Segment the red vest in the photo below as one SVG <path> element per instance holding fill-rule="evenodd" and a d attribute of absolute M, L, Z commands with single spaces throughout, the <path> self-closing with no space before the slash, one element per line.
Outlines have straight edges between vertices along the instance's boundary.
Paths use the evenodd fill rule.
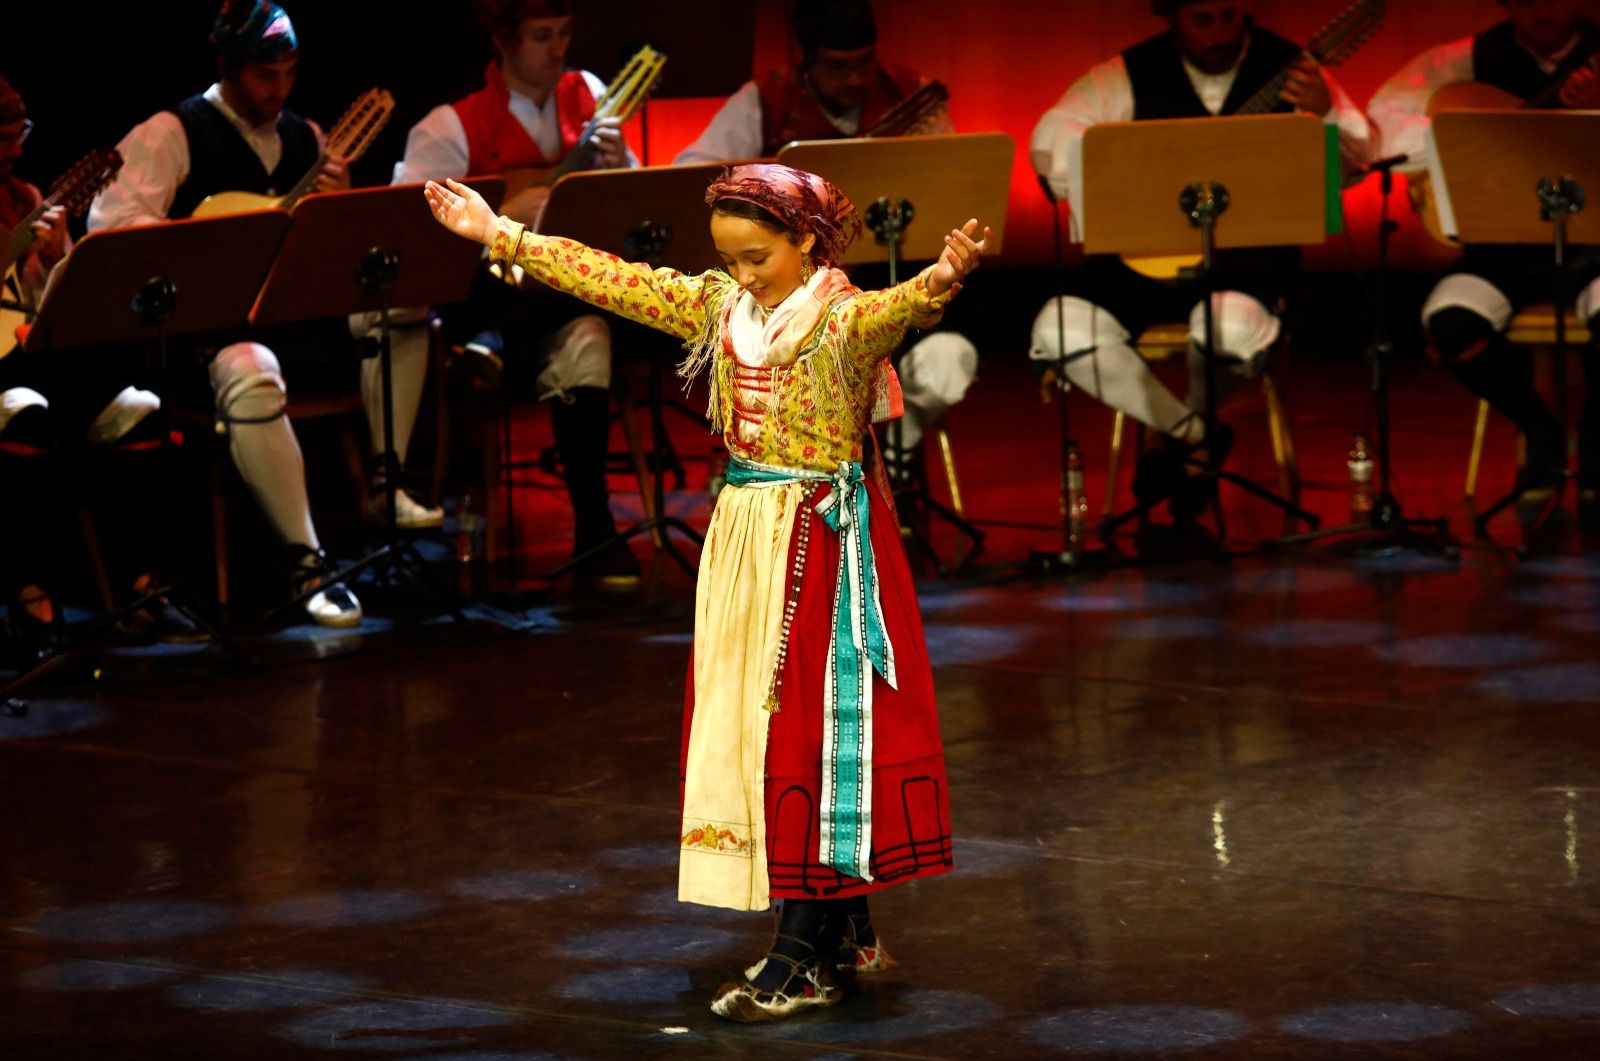
<path fill-rule="evenodd" d="M 771 71 L 758 81 L 762 112 L 762 156 L 773 157 L 782 145 L 794 140 L 823 140 L 843 137 L 803 82 L 799 68 Z M 864 134 L 875 126 L 892 107 L 921 87 L 923 80 L 917 71 L 884 62 L 862 106 L 859 133 Z"/>
<path fill-rule="evenodd" d="M 469 157 L 468 175 L 495 174 L 512 167 L 545 167 L 559 164 L 576 144 L 588 122 L 594 117 L 596 101 L 583 74 L 576 70 L 565 70 L 554 91 L 561 138 L 559 157 L 548 159 L 509 110 L 509 93 L 497 62 L 491 62 L 487 70 L 485 87 L 453 105 L 466 133 Z"/>

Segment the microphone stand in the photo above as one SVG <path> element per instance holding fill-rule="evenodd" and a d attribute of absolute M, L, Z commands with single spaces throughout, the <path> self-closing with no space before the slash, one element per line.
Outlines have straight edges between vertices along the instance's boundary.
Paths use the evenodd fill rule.
<path fill-rule="evenodd" d="M 1095 346 L 1068 353 L 1066 345 L 1064 297 L 1066 286 L 1066 276 L 1060 203 L 1046 176 L 1039 175 L 1038 184 L 1051 209 L 1053 228 L 1053 277 L 1055 292 L 1057 335 L 1057 356 L 1048 363 L 1061 391 L 1056 397 L 1060 463 L 1060 501 L 1062 525 L 1061 549 L 1031 549 L 1026 563 L 1029 570 L 1043 574 L 1107 567 L 1112 554 L 1110 549 L 1089 544 L 1083 531 L 1074 542 L 1069 498 L 1071 493 L 1070 455 L 1075 443 L 1071 432 L 1068 402 L 1071 387 L 1064 367 L 1070 362 L 1096 353 Z"/>
<path fill-rule="evenodd" d="M 1365 353 L 1371 366 L 1370 389 L 1377 430 L 1378 492 L 1366 521 L 1281 538 L 1265 544 L 1276 546 L 1298 544 L 1349 534 L 1371 535 L 1353 546 L 1360 553 L 1390 553 L 1401 549 L 1456 561 L 1460 549 L 1449 533 L 1447 518 L 1407 518 L 1393 492 L 1391 473 L 1391 409 L 1388 367 L 1394 348 L 1387 329 L 1387 291 L 1390 268 L 1389 246 L 1391 237 L 1399 227 L 1390 214 L 1394 167 L 1406 161 L 1407 155 L 1397 155 L 1375 161 L 1364 168 L 1364 173 L 1380 173 L 1380 220 L 1378 228 L 1378 258 L 1375 282 L 1373 338 Z"/>

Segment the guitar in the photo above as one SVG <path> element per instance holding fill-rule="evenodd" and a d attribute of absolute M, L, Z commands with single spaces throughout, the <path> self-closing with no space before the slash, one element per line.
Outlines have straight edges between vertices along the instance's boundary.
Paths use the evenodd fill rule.
<path fill-rule="evenodd" d="M 594 115 L 585 126 L 573 148 L 558 165 L 539 167 L 510 167 L 499 173 L 507 184 L 506 199 L 535 186 L 548 187 L 569 173 L 592 168 L 595 157 L 594 138 L 602 121 L 611 117 L 623 122 L 630 119 L 644 103 L 655 87 L 667 60 L 667 56 L 646 45 L 634 54 L 596 102 Z"/>
<path fill-rule="evenodd" d="M 1387 9 L 1387 0 L 1356 0 L 1313 36 L 1299 58 L 1287 65 L 1234 112 L 1232 116 L 1260 115 L 1273 113 L 1281 103 L 1280 97 L 1290 77 L 1302 59 L 1309 59 L 1321 66 L 1337 66 L 1354 54 L 1381 26 Z M 1197 254 L 1154 256 L 1124 256 L 1123 261 L 1137 272 L 1153 279 L 1170 280 L 1201 263 L 1201 256 Z"/>
<path fill-rule="evenodd" d="M 1439 87 L 1428 99 L 1427 113 L 1430 118 L 1446 112 L 1497 110 L 1530 110 L 1547 109 L 1560 106 L 1560 94 L 1569 78 L 1580 70 L 1600 71 L 1600 52 L 1586 56 L 1573 56 L 1553 73 L 1549 84 L 1534 96 L 1524 99 L 1490 85 L 1475 81 L 1459 82 Z M 1424 227 L 1434 239 L 1451 246 L 1459 246 L 1459 240 L 1444 232 L 1438 216 L 1438 204 L 1429 173 L 1425 171 L 1409 177 L 1408 188 L 1414 210 L 1421 219 Z"/>
<path fill-rule="evenodd" d="M 352 163 L 365 152 L 390 118 L 395 106 L 393 95 L 380 87 L 365 92 L 344 114 L 329 133 L 323 150 L 316 163 L 285 195 L 273 196 L 244 192 L 223 192 L 206 198 L 193 210 L 192 218 L 203 218 L 278 208 L 289 209 L 303 197 L 315 190 L 317 180 L 330 157 L 340 157 Z"/>
<path fill-rule="evenodd" d="M 915 135 L 925 127 L 948 102 L 949 92 L 945 85 L 937 81 L 930 81 L 889 109 L 872 128 L 862 134 L 866 138 L 879 138 Z"/>
<path fill-rule="evenodd" d="M 10 339 L 15 338 L 20 343 L 19 330 L 31 320 L 36 307 L 29 305 L 20 276 L 21 264 L 38 237 L 32 227 L 52 208 L 59 206 L 70 216 L 82 213 L 99 190 L 111 181 L 123 164 L 122 156 L 114 149 L 95 149 L 82 158 L 57 179 L 46 196 L 9 234 L 5 253 L 3 286 L 0 290 L 0 298 L 10 305 L 0 306 L 0 358 L 11 352 Z"/>

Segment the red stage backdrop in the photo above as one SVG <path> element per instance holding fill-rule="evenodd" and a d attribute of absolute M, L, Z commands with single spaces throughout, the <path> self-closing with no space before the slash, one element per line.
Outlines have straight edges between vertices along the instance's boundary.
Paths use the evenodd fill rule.
<path fill-rule="evenodd" d="M 875 0 L 882 56 L 914 67 L 949 85 L 951 114 L 958 131 L 1005 131 L 1017 142 L 1004 264 L 1022 266 L 1041 265 L 1050 259 L 1050 220 L 1027 154 L 1035 120 L 1089 67 L 1163 27 L 1144 0 L 1012 0 L 1003 4 L 946 0 Z M 1363 108 L 1384 79 L 1419 52 L 1437 43 L 1468 35 L 1502 17 L 1498 0 L 1390 0 L 1385 28 L 1334 75 Z M 1315 267 L 1350 268 L 1371 265 L 1379 198 L 1376 177 L 1346 192 L 1347 233 L 1314 250 L 1308 261 Z M 695 137 L 720 104 L 719 99 L 654 102 L 650 112 L 650 162 L 665 163 Z M 1252 6 L 1261 24 L 1296 40 L 1305 40 L 1341 10 L 1349 0 L 1254 0 Z M 1394 246 L 1399 264 L 1419 268 L 1448 259 L 1450 251 L 1431 240 L 1411 216 L 1401 180 L 1394 203 L 1403 226 Z M 787 60 L 786 3 L 762 2 L 753 67 L 762 70 Z"/>

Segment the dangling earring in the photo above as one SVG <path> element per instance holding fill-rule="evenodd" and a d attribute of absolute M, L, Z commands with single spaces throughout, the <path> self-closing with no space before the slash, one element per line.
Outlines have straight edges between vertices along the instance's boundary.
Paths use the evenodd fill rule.
<path fill-rule="evenodd" d="M 811 278 L 814 270 L 811 258 L 809 254 L 803 257 L 800 274 L 800 281 L 802 285 L 807 284 Z"/>

